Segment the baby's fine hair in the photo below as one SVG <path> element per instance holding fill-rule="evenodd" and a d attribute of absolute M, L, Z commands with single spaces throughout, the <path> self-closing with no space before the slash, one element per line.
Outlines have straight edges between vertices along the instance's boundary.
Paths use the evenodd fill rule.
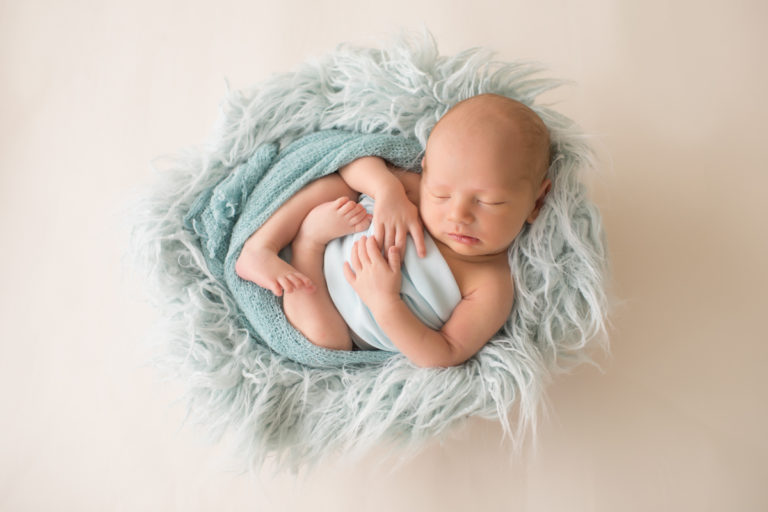
<path fill-rule="evenodd" d="M 525 147 L 530 150 L 532 155 L 540 155 L 540 160 L 536 165 L 536 176 L 543 179 L 550 165 L 552 155 L 549 130 L 541 118 L 530 108 L 524 104 L 511 98 L 497 94 L 485 93 L 468 98 L 457 103 L 444 114 L 432 130 L 437 129 L 444 120 L 457 116 L 464 116 L 468 118 L 478 118 L 482 122 L 506 123 L 510 126 L 514 126 Z"/>

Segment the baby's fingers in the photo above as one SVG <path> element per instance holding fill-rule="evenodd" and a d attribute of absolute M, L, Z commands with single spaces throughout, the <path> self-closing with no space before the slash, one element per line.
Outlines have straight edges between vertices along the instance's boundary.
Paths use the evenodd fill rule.
<path fill-rule="evenodd" d="M 390 268 L 393 272 L 399 272 L 401 264 L 401 252 L 395 247 L 391 247 L 388 252 L 388 261 Z"/>
<path fill-rule="evenodd" d="M 361 264 L 358 252 L 359 246 L 359 241 L 355 241 L 350 252 L 349 261 L 350 266 L 351 264 L 351 268 L 356 274 L 361 268 Z"/>
<path fill-rule="evenodd" d="M 386 236 L 386 229 L 384 224 L 380 222 L 377 222 L 374 229 L 374 238 L 384 247 Z M 375 215 L 373 219 L 376 219 Z"/>
<path fill-rule="evenodd" d="M 400 254 L 404 254 L 405 252 L 408 232 L 404 230 L 398 230 L 396 234 L 394 246 Z M 387 247 L 388 252 L 392 247 Z"/>
<path fill-rule="evenodd" d="M 383 259 L 379 246 L 374 238 L 367 237 L 363 237 L 360 241 L 364 243 L 365 258 L 367 259 L 367 263 L 372 263 L 373 260 Z"/>
<path fill-rule="evenodd" d="M 356 274 L 351 267 L 349 262 L 345 262 L 343 266 L 343 272 L 346 279 L 349 284 L 351 285 L 355 282 L 356 278 Z"/>
<path fill-rule="evenodd" d="M 356 253 L 360 268 L 363 266 L 371 263 L 371 260 L 368 247 L 372 244 L 375 248 L 377 246 L 376 241 L 374 238 L 364 236 L 354 243 L 353 254 Z"/>
<path fill-rule="evenodd" d="M 396 228 L 393 226 L 389 226 L 385 231 L 385 238 L 380 245 L 381 248 L 386 250 L 391 246 L 395 245 L 396 241 Z"/>
<path fill-rule="evenodd" d="M 410 227 L 410 233 L 413 239 L 417 252 L 420 257 L 426 257 L 426 247 L 424 239 L 424 232 L 423 228 L 420 223 L 416 223 Z"/>

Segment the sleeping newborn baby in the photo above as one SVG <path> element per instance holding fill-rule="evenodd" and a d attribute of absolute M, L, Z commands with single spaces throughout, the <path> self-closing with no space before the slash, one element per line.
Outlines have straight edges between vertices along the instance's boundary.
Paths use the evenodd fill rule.
<path fill-rule="evenodd" d="M 508 249 L 526 222 L 534 222 L 552 183 L 546 176 L 549 164 L 549 134 L 542 120 L 527 106 L 503 96 L 484 94 L 459 102 L 440 119 L 428 138 L 421 174 L 389 168 L 384 160 L 366 156 L 342 167 L 339 172 L 313 182 L 291 198 L 247 240 L 235 266 L 238 275 L 285 297 L 283 304 L 287 319 L 314 344 L 333 349 L 350 350 L 354 345 L 398 350 L 419 366 L 450 366 L 460 364 L 474 355 L 505 324 L 513 305 L 514 287 L 508 261 Z M 279 258 L 277 253 L 290 243 L 293 252 L 290 264 Z M 432 290 L 417 290 L 424 281 L 437 285 Z M 357 203 L 359 193 L 365 194 L 362 204 Z M 414 304 L 425 300 L 426 309 Z M 344 303 L 337 308 L 332 297 Z M 353 238 L 335 239 L 357 233 Z"/>

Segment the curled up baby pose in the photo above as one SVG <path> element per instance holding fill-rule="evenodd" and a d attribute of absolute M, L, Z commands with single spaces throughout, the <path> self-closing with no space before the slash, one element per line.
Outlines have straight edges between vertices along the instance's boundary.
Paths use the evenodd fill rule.
<path fill-rule="evenodd" d="M 337 238 L 368 229 L 370 236 L 358 236 L 345 260 L 336 262 L 344 278 L 368 310 L 382 336 L 418 366 L 453 366 L 470 359 L 506 322 L 514 301 L 514 286 L 508 261 L 508 249 L 526 223 L 535 222 L 552 183 L 546 176 L 550 159 L 548 130 L 539 117 L 527 106 L 503 96 L 484 94 L 459 102 L 441 118 L 429 135 L 420 174 L 390 167 L 379 157 L 363 157 L 344 166 L 338 172 L 310 183 L 285 203 L 247 241 L 235 265 L 237 275 L 283 296 L 283 305 L 287 319 L 314 344 L 331 349 L 352 350 L 355 343 L 365 345 L 365 337 L 351 330 L 331 298 L 324 271 L 325 245 Z M 401 296 L 406 239 L 410 235 L 417 260 L 427 255 L 428 248 L 444 261 L 457 286 L 457 301 L 442 325 L 426 325 Z M 373 199 L 372 215 L 357 201 L 360 192 Z M 290 264 L 278 257 L 278 252 L 290 244 L 292 251 Z"/>

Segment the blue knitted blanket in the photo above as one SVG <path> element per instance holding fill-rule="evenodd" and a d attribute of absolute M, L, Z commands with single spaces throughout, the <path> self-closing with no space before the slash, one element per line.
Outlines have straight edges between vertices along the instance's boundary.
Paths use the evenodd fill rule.
<path fill-rule="evenodd" d="M 384 351 L 336 351 L 314 346 L 287 321 L 282 309 L 281 300 L 270 292 L 237 276 L 233 267 L 247 238 L 270 217 L 273 212 L 302 187 L 313 180 L 334 172 L 344 165 L 362 156 L 379 156 L 402 168 L 412 168 L 418 163 L 422 148 L 417 140 L 382 134 L 361 134 L 336 130 L 325 130 L 306 135 L 282 149 L 275 143 L 268 143 L 259 147 L 250 158 L 222 180 L 205 190 L 194 203 L 185 219 L 185 225 L 199 236 L 206 263 L 211 273 L 230 290 L 241 312 L 241 321 L 257 341 L 264 343 L 278 353 L 305 365 L 320 366 L 379 361 L 388 358 L 392 353 Z"/>

